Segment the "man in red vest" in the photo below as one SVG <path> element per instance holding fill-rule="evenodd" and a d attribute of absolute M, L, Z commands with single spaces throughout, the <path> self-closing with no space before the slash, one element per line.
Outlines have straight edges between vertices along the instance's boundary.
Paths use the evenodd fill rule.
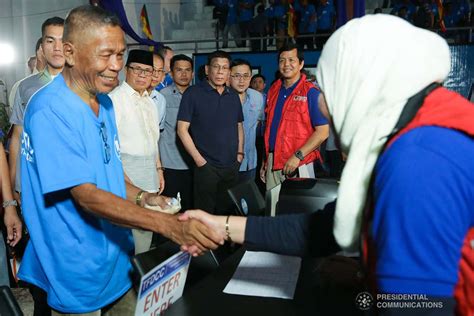
<path fill-rule="evenodd" d="M 318 149 L 322 142 L 327 139 L 329 131 L 328 123 L 318 109 L 318 99 L 322 96 L 319 90 L 311 83 L 306 81 L 306 76 L 300 72 L 304 66 L 304 59 L 303 52 L 298 50 L 297 45 L 289 44 L 279 50 L 278 60 L 281 79 L 276 81 L 271 87 L 268 93 L 266 113 L 265 147 L 267 160 L 262 166 L 260 173 L 261 180 L 266 183 L 267 191 L 278 185 L 288 176 L 293 176 L 297 170 L 301 172 L 300 176 L 314 175 L 312 163 L 316 160 L 322 160 Z"/>

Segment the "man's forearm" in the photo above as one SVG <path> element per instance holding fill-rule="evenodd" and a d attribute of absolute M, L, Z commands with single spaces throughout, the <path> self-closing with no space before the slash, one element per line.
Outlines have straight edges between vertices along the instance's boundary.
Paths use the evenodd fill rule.
<path fill-rule="evenodd" d="M 71 189 L 71 193 L 74 199 L 80 206 L 85 211 L 106 219 L 118 225 L 126 227 L 135 228 L 152 231 L 160 234 L 183 246 L 192 247 L 187 250 L 196 254 L 206 249 L 215 249 L 217 245 L 223 243 L 222 236 L 200 223 L 192 220 L 184 223 L 178 221 L 177 217 L 172 215 L 145 209 L 129 201 L 123 199 L 109 192 L 97 188 L 94 184 L 87 183 L 75 187 Z M 127 183 L 127 196 L 133 196 L 135 192 L 138 192 L 138 188 L 128 187 L 132 185 Z"/>
<path fill-rule="evenodd" d="M 238 124 L 238 152 L 243 152 L 244 150 L 244 136 L 243 123 L 241 122 L 239 123 Z"/>
<path fill-rule="evenodd" d="M 20 149 L 20 138 L 23 130 L 22 126 L 16 125 L 14 125 L 11 140 L 9 147 L 9 164 L 10 182 L 13 187 L 14 187 L 16 182 L 15 179 L 16 179 L 17 163 L 19 163 L 18 158 L 21 156 L 19 155 Z"/>
<path fill-rule="evenodd" d="M 308 155 L 310 153 L 316 149 L 328 138 L 329 134 L 329 125 L 323 125 L 315 127 L 315 130 L 308 140 L 308 141 L 300 148 L 296 150 L 301 150 L 304 156 Z"/>
<path fill-rule="evenodd" d="M 2 144 L 0 144 L 0 166 L 1 184 L 1 188 L 3 201 L 9 201 L 13 199 L 12 192 L 12 190 L 10 180 L 8 172 L 8 165 L 4 149 Z"/>
<path fill-rule="evenodd" d="M 192 157 L 196 164 L 199 162 L 205 161 L 204 157 L 200 154 L 195 145 L 189 133 L 188 128 L 180 126 L 180 122 L 178 122 L 178 135 L 186 150 L 191 157 Z"/>
<path fill-rule="evenodd" d="M 171 225 L 174 218 L 170 215 L 145 209 L 136 205 L 134 202 L 136 195 L 140 190 L 131 184 L 126 183 L 127 191 L 127 201 L 109 192 L 99 189 L 94 184 L 85 184 L 74 187 L 71 191 L 73 197 L 83 209 L 96 215 L 107 219 L 121 226 L 141 229 L 153 231 L 167 236 L 168 234 L 166 227 Z"/>
<path fill-rule="evenodd" d="M 127 175 L 125 180 L 126 192 L 126 199 L 131 202 L 135 204 L 136 204 L 136 199 L 139 192 L 142 191 L 141 189 L 132 184 L 132 183 L 129 177 Z"/>

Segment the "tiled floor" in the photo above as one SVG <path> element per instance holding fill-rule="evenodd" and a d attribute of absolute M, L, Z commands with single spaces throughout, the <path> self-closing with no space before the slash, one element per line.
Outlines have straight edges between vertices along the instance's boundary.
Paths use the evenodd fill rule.
<path fill-rule="evenodd" d="M 33 314 L 33 300 L 27 288 L 12 288 L 12 291 L 14 295 L 20 306 L 20 307 L 23 312 L 24 316 L 32 316 Z"/>

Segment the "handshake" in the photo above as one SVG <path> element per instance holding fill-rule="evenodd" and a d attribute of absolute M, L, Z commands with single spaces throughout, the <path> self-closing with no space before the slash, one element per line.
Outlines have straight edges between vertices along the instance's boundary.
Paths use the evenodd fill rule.
<path fill-rule="evenodd" d="M 185 242 L 179 243 L 181 246 L 181 250 L 189 252 L 192 256 L 197 256 L 208 250 L 213 250 L 224 244 L 225 240 L 231 241 L 230 237 L 229 224 L 226 225 L 226 219 L 230 217 L 212 215 L 201 210 L 189 210 L 184 213 L 178 215 L 177 219 L 183 226 L 183 234 L 185 237 Z"/>
<path fill-rule="evenodd" d="M 191 255 L 196 256 L 203 254 L 206 250 L 215 250 L 227 240 L 238 243 L 243 243 L 246 221 L 246 217 L 230 216 L 216 216 L 205 212 L 201 210 L 189 210 L 184 213 L 175 215 L 166 214 L 162 213 L 158 215 L 161 221 L 165 220 L 166 224 L 162 225 L 163 229 L 158 229 L 157 232 L 163 235 L 181 246 L 181 250 L 189 252 Z M 162 196 L 150 194 L 147 198 L 147 204 L 152 205 L 158 205 L 164 208 L 170 203 L 170 199 Z"/>

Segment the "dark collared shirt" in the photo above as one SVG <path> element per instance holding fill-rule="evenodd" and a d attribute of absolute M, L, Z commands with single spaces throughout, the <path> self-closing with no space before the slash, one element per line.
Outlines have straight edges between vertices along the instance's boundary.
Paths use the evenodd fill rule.
<path fill-rule="evenodd" d="M 238 94 L 230 88 L 226 87 L 223 93 L 219 94 L 206 80 L 197 85 L 189 87 L 183 95 L 178 114 L 178 120 L 189 122 L 190 126 L 189 130 L 194 143 L 201 155 L 213 166 L 224 168 L 231 167 L 236 162 L 238 147 L 238 123 L 243 121 L 243 115 L 242 108 Z"/>

